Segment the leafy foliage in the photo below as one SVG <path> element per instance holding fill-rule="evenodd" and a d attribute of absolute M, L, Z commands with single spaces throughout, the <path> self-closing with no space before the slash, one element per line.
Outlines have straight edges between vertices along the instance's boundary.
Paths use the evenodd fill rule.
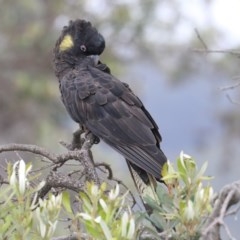
<path fill-rule="evenodd" d="M 47 199 L 40 200 L 36 203 L 37 192 L 42 188 L 44 182 L 42 182 L 36 187 L 32 187 L 30 183 L 30 179 L 33 180 L 29 173 L 32 167 L 32 164 L 26 164 L 22 159 L 13 165 L 8 166 L 9 185 L 5 186 L 6 187 L 1 186 L 0 199 L 0 233 L 1 239 L 17 240 L 20 239 L 50 239 L 53 235 L 55 231 L 58 220 L 58 216 L 61 208 L 61 194 L 56 197 L 50 194 Z"/>
<path fill-rule="evenodd" d="M 87 183 L 86 190 L 87 191 L 79 193 L 78 201 L 81 206 L 82 211 L 75 214 L 70 210 L 69 205 L 69 198 L 65 198 L 65 201 L 63 203 L 68 212 L 72 215 L 73 223 L 77 220 L 80 220 L 83 224 L 85 228 L 88 235 L 94 239 L 105 240 L 121 239 L 125 240 L 130 239 L 136 239 L 136 229 L 134 217 L 131 212 L 130 208 L 126 206 L 125 201 L 126 193 L 120 196 L 119 185 L 118 185 L 113 189 L 106 193 L 107 187 L 106 183 L 104 183 L 99 187 L 92 183 Z M 75 227 L 75 231 L 79 232 L 79 236 L 82 230 L 75 226 Z"/>
<path fill-rule="evenodd" d="M 157 197 L 157 201 L 147 196 L 146 201 L 153 209 L 153 213 L 147 218 L 159 229 L 165 231 L 168 236 L 172 236 L 173 239 L 198 239 L 200 235 L 202 226 L 212 209 L 211 205 L 211 201 L 213 194 L 213 189 L 209 186 L 204 187 L 202 181 L 212 179 L 203 175 L 207 167 L 207 163 L 204 164 L 199 171 L 193 158 L 181 152 L 180 156 L 177 160 L 177 169 L 174 168 L 173 165 L 168 162 L 163 168 L 162 175 L 168 189 L 168 191 L 158 184 L 156 193 Z"/>
<path fill-rule="evenodd" d="M 50 194 L 44 199 L 37 200 L 38 191 L 43 187 L 44 181 L 37 186 L 33 187 L 33 181 L 37 176 L 31 173 L 32 164 L 26 164 L 21 160 L 12 165 L 9 164 L 8 168 L 9 184 L 1 185 L 0 200 L 0 234 L 4 240 L 7 239 L 13 240 L 24 239 L 51 239 L 58 228 L 59 215 L 69 218 L 71 229 L 80 240 L 84 235 L 84 239 L 103 240 L 132 239 L 161 239 L 160 236 L 175 239 L 199 239 L 202 231 L 202 227 L 207 217 L 211 211 L 211 202 L 213 191 L 210 186 L 203 186 L 203 181 L 211 179 L 203 175 L 208 165 L 205 163 L 199 171 L 193 158 L 185 154 L 181 153 L 177 161 L 177 165 L 176 170 L 172 164 L 168 163 L 164 166 L 162 173 L 167 188 L 164 188 L 162 184 L 157 186 L 155 200 L 149 196 L 145 199 L 152 211 L 150 215 L 143 213 L 133 213 L 126 201 L 126 197 L 128 193 L 121 194 L 119 185 L 116 185 L 114 189 L 108 190 L 106 182 L 99 186 L 93 183 L 86 183 L 85 191 L 78 194 L 76 198 L 74 208 L 71 199 L 69 192 L 65 191 L 55 196 Z"/>

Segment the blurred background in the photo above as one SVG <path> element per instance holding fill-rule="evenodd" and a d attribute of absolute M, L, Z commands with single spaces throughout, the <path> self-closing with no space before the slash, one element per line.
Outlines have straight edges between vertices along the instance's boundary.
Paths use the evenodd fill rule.
<path fill-rule="evenodd" d="M 59 140 L 71 141 L 73 131 L 77 129 L 77 125 L 71 120 L 61 103 L 57 80 L 52 69 L 52 50 L 63 26 L 68 24 L 69 20 L 79 18 L 90 20 L 99 30 L 106 39 L 106 49 L 101 57 L 102 62 L 106 63 L 111 69 L 113 74 L 122 81 L 127 82 L 144 103 L 158 124 L 163 139 L 162 148 L 170 160 L 174 163 L 181 150 L 195 157 L 199 165 L 206 161 L 209 163 L 208 174 L 214 176 L 213 185 L 216 191 L 224 185 L 240 178 L 239 156 L 240 148 L 240 97 L 239 90 L 240 76 L 238 48 L 240 44 L 239 15 L 240 4 L 238 0 L 223 1 L 219 0 L 199 0 L 191 1 L 169 0 L 80 0 L 23 0 L 19 1 L 7 0 L 0 0 L 0 144 L 12 142 L 38 144 L 56 152 L 65 150 L 58 144 Z M 117 169 L 117 177 L 126 179 L 127 170 L 120 156 L 102 143 L 94 147 L 94 157 L 96 161 L 106 161 L 114 164 L 113 168 Z M 223 87 L 236 86 L 234 89 L 222 90 Z M 206 54 L 206 49 L 215 51 Z M 230 53 L 223 52 L 231 49 Z M 237 221 L 231 225 L 237 225 Z"/>

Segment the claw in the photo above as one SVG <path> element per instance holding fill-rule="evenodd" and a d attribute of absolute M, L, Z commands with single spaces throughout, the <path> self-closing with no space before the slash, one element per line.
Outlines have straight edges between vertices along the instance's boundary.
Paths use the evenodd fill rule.
<path fill-rule="evenodd" d="M 80 128 L 76 131 L 73 133 L 73 137 L 72 142 L 70 147 L 72 149 L 70 150 L 81 149 L 82 145 L 82 141 L 81 136 L 83 132 L 84 134 L 84 130 L 80 125 Z"/>
<path fill-rule="evenodd" d="M 87 130 L 86 129 L 85 134 L 86 138 L 89 134 L 90 135 L 91 143 L 94 144 L 98 144 L 100 142 L 100 138 L 94 135 L 91 131 Z"/>

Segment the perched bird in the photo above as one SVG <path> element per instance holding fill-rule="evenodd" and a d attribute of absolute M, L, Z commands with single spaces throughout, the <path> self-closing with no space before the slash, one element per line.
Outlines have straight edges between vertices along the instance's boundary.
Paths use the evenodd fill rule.
<path fill-rule="evenodd" d="M 150 179 L 154 179 L 160 182 L 162 165 L 167 161 L 166 157 L 160 148 L 160 143 L 162 139 L 157 125 L 138 97 L 133 93 L 127 84 L 120 81 L 112 75 L 107 67 L 99 62 L 97 62 L 93 56 L 99 55 L 104 51 L 105 45 L 105 41 L 102 35 L 87 21 L 78 19 L 69 23 L 69 25 L 64 27 L 61 35 L 57 41 L 54 50 L 54 57 L 55 73 L 58 79 L 63 102 L 72 119 L 116 150 L 126 158 L 129 166 L 133 169 L 133 175 L 138 175 L 147 186 L 151 183 Z"/>

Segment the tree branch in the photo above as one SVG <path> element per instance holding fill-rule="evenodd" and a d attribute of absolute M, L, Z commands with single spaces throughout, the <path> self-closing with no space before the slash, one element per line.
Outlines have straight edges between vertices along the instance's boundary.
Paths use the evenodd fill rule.
<path fill-rule="evenodd" d="M 2 145 L 0 147 L 0 154 L 4 152 L 19 151 L 30 152 L 45 157 L 54 163 L 57 163 L 58 161 L 58 155 L 51 153 L 45 149 L 41 147 L 34 145 L 26 144 L 22 144 L 10 143 L 12 144 L 8 144 Z"/>
<path fill-rule="evenodd" d="M 79 236 L 75 233 L 71 233 L 73 234 L 67 236 L 63 236 L 52 238 L 52 240 L 76 240 L 80 239 L 84 240 L 87 239 L 87 236 Z"/>
<path fill-rule="evenodd" d="M 35 145 L 21 144 L 15 144 L 15 143 L 3 145 L 0 146 L 0 154 L 5 152 L 16 151 L 21 151 L 33 153 L 41 156 L 46 158 L 51 161 L 53 165 L 49 173 L 46 178 L 44 187 L 40 190 L 38 194 L 38 198 L 42 198 L 53 188 L 66 188 L 78 192 L 84 190 L 84 184 L 79 181 L 81 180 L 70 178 L 72 177 L 59 172 L 57 172 L 58 168 L 62 167 L 66 161 L 71 160 L 75 160 L 79 162 L 79 166 L 83 166 L 82 175 L 84 175 L 86 181 L 92 181 L 99 185 L 100 185 L 100 181 L 94 165 L 93 158 L 92 154 L 90 150 L 95 140 L 94 136 L 91 134 L 87 134 L 83 140 L 82 138 L 81 146 L 79 145 L 82 148 L 79 150 L 72 150 L 65 153 L 60 154 L 56 154 L 52 153 L 44 148 L 39 147 Z M 74 138 L 76 142 L 77 135 L 78 134 L 74 133 Z"/>
<path fill-rule="evenodd" d="M 220 234 L 220 229 L 222 225 L 231 240 L 235 239 L 231 234 L 229 229 L 225 222 L 224 221 L 224 217 L 228 215 L 229 214 L 228 209 L 232 206 L 240 202 L 240 181 L 236 181 L 223 187 L 223 188 L 218 195 L 214 203 L 213 211 L 205 225 L 204 229 L 202 233 L 202 240 L 206 239 L 213 240 L 217 240 L 221 239 Z"/>

